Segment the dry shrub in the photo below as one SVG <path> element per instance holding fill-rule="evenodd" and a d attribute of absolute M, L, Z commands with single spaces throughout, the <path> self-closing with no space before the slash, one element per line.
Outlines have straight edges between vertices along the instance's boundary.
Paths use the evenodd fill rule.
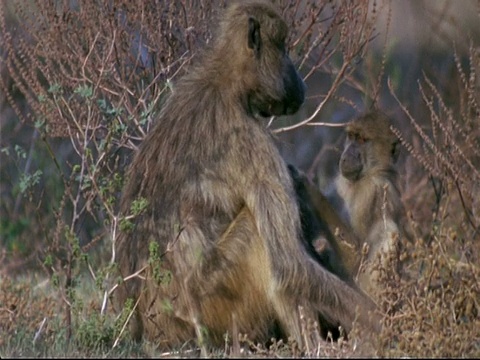
<path fill-rule="evenodd" d="M 464 62 L 454 50 L 454 68 L 450 84 L 455 90 L 442 88 L 425 74 L 418 82 L 420 98 L 423 102 L 422 110 L 413 115 L 389 87 L 400 108 L 409 120 L 413 130 L 410 141 L 399 129 L 394 129 L 410 156 L 411 186 L 404 195 L 409 209 L 418 209 L 415 220 L 418 236 L 415 244 L 408 244 L 404 252 L 392 254 L 392 261 L 402 261 L 404 272 L 397 274 L 388 269 L 384 269 L 385 290 L 382 300 L 382 308 L 385 313 L 385 329 L 380 338 L 379 351 L 382 356 L 445 357 L 480 357 L 480 268 L 477 263 L 480 256 L 480 226 L 478 193 L 480 184 L 480 83 L 477 75 L 480 68 L 480 53 L 471 43 Z"/>
<path fill-rule="evenodd" d="M 19 282 L 8 278 L 0 280 L 0 348 L 6 348 L 9 342 L 16 337 L 23 336 L 31 341 L 33 345 L 41 338 L 52 340 L 52 328 L 50 320 L 56 315 L 57 302 L 53 297 L 46 294 L 44 290 L 38 287 L 33 288 L 31 283 L 27 280 Z"/>
<path fill-rule="evenodd" d="M 384 313 L 384 328 L 379 338 L 376 350 L 380 356 L 395 357 L 411 356 L 416 357 L 478 357 L 480 353 L 480 333 L 479 306 L 480 290 L 479 286 L 480 268 L 464 257 L 458 258 L 452 254 L 458 251 L 456 233 L 446 230 L 434 235 L 429 246 L 421 240 L 407 246 L 405 251 L 409 254 L 392 253 L 393 259 L 405 259 L 404 273 L 398 274 L 384 268 L 382 280 L 386 287 L 381 297 L 381 308 Z M 478 244 L 463 247 L 469 253 L 476 251 L 474 257 L 479 257 Z"/>

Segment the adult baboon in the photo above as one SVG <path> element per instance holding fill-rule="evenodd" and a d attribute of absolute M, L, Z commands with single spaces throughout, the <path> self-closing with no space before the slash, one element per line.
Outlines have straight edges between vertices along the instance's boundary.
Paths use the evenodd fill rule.
<path fill-rule="evenodd" d="M 287 168 L 268 132 L 260 121 L 261 117 L 295 113 L 304 101 L 304 85 L 286 52 L 287 25 L 268 2 L 239 1 L 228 8 L 219 27 L 219 35 L 197 64 L 176 84 L 155 125 L 143 141 L 131 165 L 121 203 L 121 210 L 125 216 L 131 215 L 136 200 L 145 199 L 148 203 L 141 213 L 129 219 L 134 230 L 121 233 L 117 239 L 118 264 L 123 277 L 138 273 L 122 283 L 115 295 L 117 306 L 122 306 L 127 298 L 132 298 L 135 305 L 132 330 L 135 336 L 145 335 L 165 347 L 178 346 L 195 337 L 216 344 L 224 343 L 224 334 L 235 329 L 258 341 L 267 340 L 275 323 L 279 325 L 284 333 L 301 341 L 301 331 L 297 316 L 300 305 L 307 317 L 314 318 L 319 314 L 333 324 L 341 324 L 348 332 L 356 316 L 355 308 L 360 307 L 358 320 L 372 329 L 378 328 L 378 317 L 367 315 L 376 308 L 369 298 L 328 271 L 307 253 L 300 239 L 300 220 L 293 187 Z"/>
<path fill-rule="evenodd" d="M 336 182 L 338 193 L 344 200 L 350 219 L 351 225 L 356 235 L 368 245 L 368 252 L 365 263 L 358 275 L 358 282 L 360 287 L 372 295 L 376 293 L 377 272 L 373 262 L 378 256 L 383 266 L 388 266 L 385 262 L 387 253 L 397 245 L 402 238 L 411 239 L 411 233 L 399 190 L 398 175 L 394 165 L 398 156 L 398 140 L 391 130 L 389 120 L 382 112 L 374 111 L 359 117 L 348 124 L 346 128 L 347 136 L 344 149 L 340 159 L 339 166 L 340 172 Z"/>

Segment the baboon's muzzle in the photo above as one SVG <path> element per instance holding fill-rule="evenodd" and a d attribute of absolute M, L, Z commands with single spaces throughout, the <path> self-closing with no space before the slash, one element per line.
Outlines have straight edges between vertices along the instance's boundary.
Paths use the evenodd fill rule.
<path fill-rule="evenodd" d="M 284 105 L 284 115 L 290 115 L 296 113 L 305 100 L 305 96 L 306 86 L 303 80 L 298 73 L 295 68 L 293 64 L 289 61 L 287 66 L 287 70 L 284 77 L 285 94 Z"/>

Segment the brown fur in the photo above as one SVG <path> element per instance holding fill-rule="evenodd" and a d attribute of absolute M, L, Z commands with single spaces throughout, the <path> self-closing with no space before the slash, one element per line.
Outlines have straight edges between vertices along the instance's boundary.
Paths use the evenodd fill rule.
<path fill-rule="evenodd" d="M 345 281 L 354 284 L 353 276 L 357 271 L 360 264 L 361 257 L 359 255 L 361 247 L 361 243 L 348 223 L 344 222 L 337 212 L 327 199 L 303 173 L 291 165 L 288 166 L 293 180 L 300 212 L 302 227 L 302 234 L 307 247 L 310 251 L 326 269 L 335 274 Z"/>
<path fill-rule="evenodd" d="M 398 141 L 390 128 L 390 121 L 385 115 L 379 112 L 370 112 L 350 122 L 346 128 L 347 137 L 344 150 L 340 160 L 340 173 L 336 182 L 338 192 L 344 201 L 350 217 L 351 225 L 357 237 L 368 245 L 368 253 L 363 268 L 358 275 L 358 282 L 361 288 L 373 295 L 377 292 L 377 281 L 378 273 L 374 269 L 373 261 L 380 256 L 382 264 L 386 266 L 387 253 L 398 244 L 398 240 L 405 237 L 410 240 L 411 233 L 400 194 L 398 182 L 398 174 L 394 165 L 398 156 Z"/>
<path fill-rule="evenodd" d="M 128 297 L 138 303 L 132 322 L 132 333 L 138 337 L 144 335 L 164 347 L 176 347 L 195 337 L 213 344 L 223 344 L 224 334 L 235 329 L 259 341 L 268 340 L 276 323 L 280 325 L 282 332 L 301 341 L 301 333 L 297 315 L 299 306 L 303 306 L 306 316 L 313 317 L 320 313 L 332 323 L 341 324 L 348 332 L 356 316 L 355 307 L 360 306 L 359 321 L 373 329 L 378 326 L 378 318 L 367 314 L 376 307 L 367 297 L 326 270 L 307 253 L 301 242 L 301 225 L 293 187 L 287 168 L 268 132 L 259 121 L 259 116 L 290 114 L 296 111 L 304 100 L 304 86 L 283 48 L 288 27 L 268 2 L 240 2 L 229 7 L 220 26 L 219 36 L 195 67 L 176 84 L 155 125 L 143 141 L 132 163 L 121 203 L 121 210 L 128 216 L 133 200 L 147 198 L 148 206 L 141 214 L 133 218 L 134 230 L 122 232 L 117 239 L 117 258 L 123 278 L 144 268 L 140 275 L 124 282 L 115 294 L 116 309 L 120 309 Z M 161 260 L 149 261 L 149 245 L 158 244 Z"/>

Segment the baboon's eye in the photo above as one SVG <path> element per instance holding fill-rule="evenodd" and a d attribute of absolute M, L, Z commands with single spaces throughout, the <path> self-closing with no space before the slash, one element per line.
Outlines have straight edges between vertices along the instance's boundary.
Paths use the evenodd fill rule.
<path fill-rule="evenodd" d="M 363 144 L 369 140 L 361 135 L 362 134 L 355 133 L 354 135 L 353 133 L 354 141 L 355 141 L 360 144 Z"/>
<path fill-rule="evenodd" d="M 360 136 L 359 137 L 358 141 L 360 144 L 364 144 L 364 143 L 368 142 L 368 139 L 364 137 Z"/>
<path fill-rule="evenodd" d="M 347 132 L 347 136 L 349 140 L 357 142 L 361 144 L 365 142 L 366 140 L 365 138 L 361 136 L 362 135 L 358 133 L 353 131 L 349 131 L 351 132 Z"/>

